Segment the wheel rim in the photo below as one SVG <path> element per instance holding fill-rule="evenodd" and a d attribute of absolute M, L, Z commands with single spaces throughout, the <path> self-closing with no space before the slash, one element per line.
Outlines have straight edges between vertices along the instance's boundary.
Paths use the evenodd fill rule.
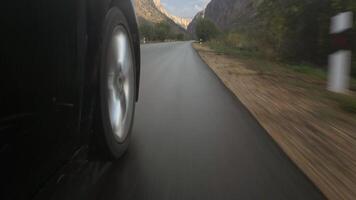
<path fill-rule="evenodd" d="M 134 81 L 133 60 L 132 51 L 129 38 L 127 32 L 123 26 L 115 27 L 111 36 L 107 58 L 107 90 L 108 91 L 107 95 L 107 106 L 111 128 L 115 138 L 119 143 L 124 142 L 129 132 L 133 113 L 134 99 Z"/>

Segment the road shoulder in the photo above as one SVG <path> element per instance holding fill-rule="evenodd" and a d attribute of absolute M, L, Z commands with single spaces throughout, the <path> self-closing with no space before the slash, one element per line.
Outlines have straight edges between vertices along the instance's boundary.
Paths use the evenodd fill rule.
<path fill-rule="evenodd" d="M 323 90 L 324 84 L 322 80 L 315 79 L 286 71 L 282 71 L 277 67 L 267 71 L 258 69 L 255 64 L 249 60 L 219 54 L 204 45 L 193 43 L 193 46 L 201 57 L 223 82 L 251 112 L 264 128 L 293 161 L 329 199 L 351 199 L 356 196 L 356 125 L 356 120 L 353 114 L 346 113 L 342 110 L 331 100 L 324 98 L 326 94 Z"/>

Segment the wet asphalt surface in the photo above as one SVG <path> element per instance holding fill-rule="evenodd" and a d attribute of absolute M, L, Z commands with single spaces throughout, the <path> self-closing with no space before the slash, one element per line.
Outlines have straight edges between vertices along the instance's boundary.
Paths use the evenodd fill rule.
<path fill-rule="evenodd" d="M 142 46 L 142 73 L 140 93 L 140 100 L 136 108 L 136 116 L 129 149 L 123 158 L 113 163 L 107 163 L 96 161 L 88 161 L 85 157 L 76 159 L 70 163 L 68 169 L 53 182 L 54 187 L 42 191 L 37 199 L 100 199 L 107 200 L 116 199 L 151 200 L 212 199 L 216 200 L 233 199 L 304 199 L 324 199 L 321 193 L 293 163 L 288 158 L 253 117 L 231 92 L 227 90 L 218 78 L 203 62 L 192 48 L 190 42 L 151 44 Z"/>

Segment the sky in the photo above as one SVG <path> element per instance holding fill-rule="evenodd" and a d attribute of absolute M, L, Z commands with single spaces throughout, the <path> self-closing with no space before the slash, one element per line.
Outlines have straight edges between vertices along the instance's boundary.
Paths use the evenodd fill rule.
<path fill-rule="evenodd" d="M 198 12 L 204 9 L 207 4 L 210 0 L 161 0 L 161 4 L 165 7 L 167 11 L 174 15 L 181 17 L 187 18 L 191 18 L 192 19 L 195 15 Z"/>

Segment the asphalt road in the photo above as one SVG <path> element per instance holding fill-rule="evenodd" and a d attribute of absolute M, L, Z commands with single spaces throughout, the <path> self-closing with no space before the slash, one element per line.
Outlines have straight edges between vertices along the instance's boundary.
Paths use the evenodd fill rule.
<path fill-rule="evenodd" d="M 122 159 L 114 163 L 89 162 L 84 159 L 72 163 L 72 170 L 58 180 L 53 199 L 136 199 L 165 200 L 214 199 L 218 200 L 243 199 L 303 199 L 324 199 L 319 191 L 289 159 L 274 142 L 260 125 L 232 93 L 228 91 L 212 71 L 205 65 L 191 46 L 190 42 L 175 43 L 151 44 L 142 46 L 142 74 L 140 94 L 140 100 L 137 106 L 132 138 L 129 150 Z"/>

